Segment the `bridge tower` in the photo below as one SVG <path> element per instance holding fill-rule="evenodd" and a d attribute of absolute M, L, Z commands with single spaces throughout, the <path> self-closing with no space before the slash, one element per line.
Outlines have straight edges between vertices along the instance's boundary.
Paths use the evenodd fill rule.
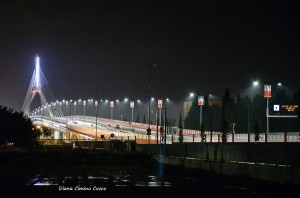
<path fill-rule="evenodd" d="M 30 106 L 36 94 L 40 95 L 41 102 L 41 106 L 44 110 L 44 114 L 45 116 L 54 117 L 63 117 L 63 114 L 61 110 L 60 105 L 55 102 L 56 101 L 54 96 L 46 79 L 41 69 L 40 64 L 40 59 L 38 55 L 39 54 L 36 54 L 35 61 L 35 69 L 32 76 L 22 108 L 23 113 L 28 116 L 29 116 L 30 112 Z"/>

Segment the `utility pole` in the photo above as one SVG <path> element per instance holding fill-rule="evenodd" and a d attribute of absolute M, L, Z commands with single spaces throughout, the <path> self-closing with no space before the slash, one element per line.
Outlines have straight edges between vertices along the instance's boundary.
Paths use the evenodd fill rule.
<path fill-rule="evenodd" d="M 97 89 L 96 98 L 95 104 L 96 108 L 96 124 L 95 122 L 96 130 L 96 142 L 97 140 L 97 124 L 98 110 L 99 101 L 99 97 L 98 93 L 102 91 L 101 89 Z"/>
<path fill-rule="evenodd" d="M 147 130 L 148 140 L 148 144 L 150 144 L 150 137 L 151 133 L 150 122 L 150 106 L 151 100 L 150 102 L 151 98 L 150 99 L 151 95 L 151 85 L 150 80 L 151 74 L 150 76 L 151 67 L 155 67 L 158 65 L 155 63 L 151 63 L 153 64 L 149 64 L 148 67 L 148 126 Z"/>
<path fill-rule="evenodd" d="M 166 144 L 167 135 L 166 137 L 167 133 L 167 109 L 165 106 L 165 127 L 164 134 L 165 132 L 164 144 Z"/>
<path fill-rule="evenodd" d="M 159 119 L 158 112 L 159 112 L 157 108 L 156 113 L 156 132 L 157 130 L 156 135 L 156 142 L 158 145 L 158 129 Z"/>

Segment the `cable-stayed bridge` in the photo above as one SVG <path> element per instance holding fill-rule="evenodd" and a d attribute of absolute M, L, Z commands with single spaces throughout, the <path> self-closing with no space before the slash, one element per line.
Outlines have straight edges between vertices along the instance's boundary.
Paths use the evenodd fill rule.
<path fill-rule="evenodd" d="M 178 129 L 175 127 L 165 128 L 164 133 L 160 133 L 160 127 L 158 123 L 150 126 L 152 132 L 151 135 L 147 135 L 148 124 L 144 124 L 136 122 L 102 118 L 97 116 L 76 115 L 76 111 L 71 116 L 71 104 L 76 105 L 76 101 L 60 101 L 56 100 L 52 91 L 40 66 L 40 59 L 38 55 L 35 56 L 35 67 L 27 92 L 22 108 L 23 113 L 30 117 L 36 126 L 45 125 L 55 130 L 52 139 L 68 142 L 76 140 L 105 140 L 109 139 L 132 140 L 136 141 L 138 143 L 165 143 L 170 144 L 175 142 L 179 142 L 179 138 Z M 200 135 L 200 131 L 194 130 L 183 129 L 183 142 L 221 142 L 221 132 L 206 131 L 203 140 Z M 259 142 L 299 142 L 299 132 L 281 132 L 283 133 L 261 134 L 260 137 Z M 254 134 L 240 134 L 232 133 L 227 135 L 227 142 L 254 142 Z M 33 100 L 36 95 L 40 96 L 41 106 L 33 111 L 30 111 L 30 107 Z M 70 112 L 68 116 L 64 115 L 62 109 L 62 104 L 69 108 Z M 95 101 L 96 109 L 98 113 L 98 101 Z"/>

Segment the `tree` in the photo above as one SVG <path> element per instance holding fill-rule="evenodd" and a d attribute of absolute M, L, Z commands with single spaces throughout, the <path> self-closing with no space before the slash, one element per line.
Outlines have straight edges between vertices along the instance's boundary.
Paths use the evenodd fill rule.
<path fill-rule="evenodd" d="M 228 130 L 229 129 L 227 120 L 224 120 L 222 124 L 222 143 L 226 143 L 227 142 L 227 138 Z"/>
<path fill-rule="evenodd" d="M 164 131 L 164 127 L 162 126 L 160 126 L 161 142 L 164 142 L 165 138 Z"/>
<path fill-rule="evenodd" d="M 182 118 L 181 113 L 180 111 L 179 120 L 179 126 L 178 124 L 179 132 L 179 142 L 182 143 L 183 141 L 183 131 Z"/>
<path fill-rule="evenodd" d="M 13 145 L 20 146 L 26 146 L 30 144 L 31 144 L 33 139 L 36 138 L 36 131 L 33 126 L 32 122 L 28 117 L 24 116 L 23 112 L 17 112 L 10 108 L 4 107 L 0 105 L 0 144 L 2 143 L 6 144 L 7 142 L 11 142 L 15 144 Z"/>
<path fill-rule="evenodd" d="M 255 142 L 258 142 L 260 138 L 260 130 L 258 121 L 256 119 L 254 127 L 255 137 L 254 138 Z"/>
<path fill-rule="evenodd" d="M 200 126 L 199 125 L 199 118 L 200 114 L 198 105 L 197 101 L 197 97 L 195 97 L 192 102 L 192 104 L 187 116 L 185 120 L 184 119 L 184 124 L 185 128 L 196 130 L 198 130 Z"/>
<path fill-rule="evenodd" d="M 49 138 L 53 135 L 54 130 L 49 127 L 45 126 L 42 126 L 42 133 L 44 137 Z"/>
<path fill-rule="evenodd" d="M 137 116 L 136 122 L 139 123 L 140 122 L 139 117 L 139 113 Z"/>
<path fill-rule="evenodd" d="M 202 143 L 206 142 L 205 128 L 204 124 L 201 124 L 200 132 L 201 140 Z"/>

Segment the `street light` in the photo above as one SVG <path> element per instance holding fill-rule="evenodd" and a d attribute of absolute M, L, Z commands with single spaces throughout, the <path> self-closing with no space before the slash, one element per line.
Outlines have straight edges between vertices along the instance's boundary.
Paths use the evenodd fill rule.
<path fill-rule="evenodd" d="M 270 118 L 269 111 L 269 98 L 273 97 L 271 95 L 271 85 L 269 84 L 264 84 L 264 98 L 268 99 L 267 100 L 266 109 L 266 120 L 267 124 L 266 128 L 267 127 L 266 132 L 267 136 L 269 133 L 269 116 Z M 253 85 L 256 86 L 260 85 L 259 84 L 258 81 L 254 81 Z M 278 85 L 279 87 L 282 86 L 282 83 L 278 82 L 280 83 L 277 83 L 277 87 Z"/>
<path fill-rule="evenodd" d="M 96 128 L 96 141 L 97 139 L 97 124 L 98 110 L 99 97 L 98 93 L 100 92 L 100 95 L 102 93 L 102 89 L 97 89 L 96 97 L 95 101 L 96 111 L 96 124 L 95 122 Z"/>
<path fill-rule="evenodd" d="M 253 82 L 253 86 L 255 86 L 255 87 L 259 85 L 259 82 L 257 80 Z"/>
<path fill-rule="evenodd" d="M 96 112 L 96 121 L 95 119 L 96 123 L 95 121 L 96 133 L 96 141 L 97 139 L 97 121 L 98 107 L 98 101 L 96 98 L 95 102 Z"/>
<path fill-rule="evenodd" d="M 150 105 L 151 89 L 151 83 L 150 79 L 151 75 L 151 71 L 150 73 L 152 67 L 156 67 L 157 65 L 156 63 L 152 63 L 148 65 L 148 73 L 149 71 L 148 76 L 148 110 L 149 108 L 148 113 L 148 127 L 147 131 L 148 139 L 148 144 L 150 144 L 150 137 L 151 133 L 150 122 Z"/>
<path fill-rule="evenodd" d="M 212 120 L 213 114 L 213 100 L 212 96 L 209 100 L 209 104 L 211 113 L 210 112 L 211 116 L 210 114 L 211 119 L 211 123 L 209 124 L 211 124 L 210 129 L 211 127 L 210 136 L 210 141 L 212 144 L 212 137 L 213 123 L 213 118 Z"/>

